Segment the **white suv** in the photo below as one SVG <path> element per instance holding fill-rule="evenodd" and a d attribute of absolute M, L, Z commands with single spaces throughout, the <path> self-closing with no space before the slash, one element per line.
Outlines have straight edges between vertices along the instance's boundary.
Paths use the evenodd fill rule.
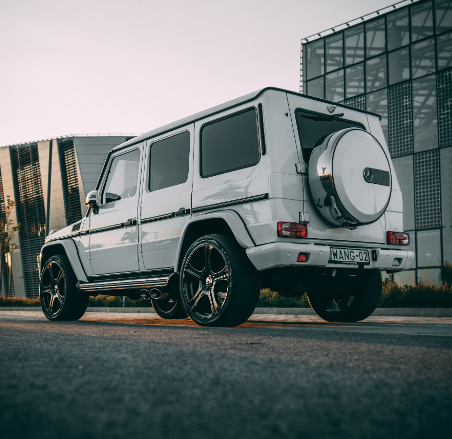
<path fill-rule="evenodd" d="M 190 318 L 198 324 L 208 326 L 236 326 L 246 321 L 253 312 L 262 288 L 269 288 L 285 296 L 300 296 L 307 293 L 311 306 L 319 316 L 328 321 L 358 321 L 367 318 L 377 306 L 382 290 L 381 271 L 393 272 L 410 269 L 415 253 L 403 249 L 409 242 L 409 235 L 403 232 L 402 195 L 377 115 L 280 89 L 266 88 L 137 137 L 110 151 L 95 190 L 87 195 L 88 211 L 84 219 L 47 237 L 41 253 L 41 305 L 44 313 L 49 320 L 77 320 L 85 313 L 89 295 L 107 294 L 151 299 L 156 313 L 165 318 Z"/>

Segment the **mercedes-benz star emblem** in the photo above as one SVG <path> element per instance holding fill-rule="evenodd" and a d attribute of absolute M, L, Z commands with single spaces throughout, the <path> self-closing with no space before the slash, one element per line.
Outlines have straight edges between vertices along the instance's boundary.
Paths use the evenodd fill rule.
<path fill-rule="evenodd" d="M 372 172 L 369 168 L 365 168 L 363 172 L 363 176 L 365 181 L 369 183 L 372 182 L 373 177 L 373 173 Z"/>
<path fill-rule="evenodd" d="M 210 276 L 208 276 L 206 280 L 206 285 L 209 286 L 213 283 L 212 277 Z"/>
<path fill-rule="evenodd" d="M 329 112 L 329 113 L 333 113 L 337 107 L 333 105 L 328 105 L 327 108 Z"/>

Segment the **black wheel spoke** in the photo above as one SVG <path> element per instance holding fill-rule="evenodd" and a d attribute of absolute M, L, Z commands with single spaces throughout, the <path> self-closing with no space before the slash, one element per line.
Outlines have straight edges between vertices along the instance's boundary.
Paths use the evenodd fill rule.
<path fill-rule="evenodd" d="M 212 277 L 214 281 L 224 280 L 228 280 L 229 276 L 229 273 L 228 268 L 225 264 L 225 267 L 219 271 L 218 272 L 214 272 L 212 273 Z"/>
<path fill-rule="evenodd" d="M 52 287 L 53 286 L 57 283 L 54 276 L 52 266 L 53 268 L 53 264 L 49 264 L 47 272 L 48 271 Z"/>
<path fill-rule="evenodd" d="M 205 257 L 205 270 L 206 274 L 210 274 L 211 272 L 211 264 L 210 257 L 211 259 L 212 246 L 206 246 L 204 247 Z"/>
<path fill-rule="evenodd" d="M 191 265 L 193 264 L 188 263 L 185 269 L 185 273 L 190 275 L 200 280 L 204 277 L 202 272 L 196 269 Z"/>
<path fill-rule="evenodd" d="M 345 311 L 348 308 L 349 304 L 349 296 L 345 296 L 347 297 L 342 298 L 339 304 L 339 308 L 341 311 Z"/>
<path fill-rule="evenodd" d="M 199 301 L 205 293 L 205 287 L 199 285 L 199 287 L 197 291 L 193 296 L 188 302 L 189 306 L 193 309 L 198 305 Z"/>
<path fill-rule="evenodd" d="M 49 304 L 48 308 L 49 312 L 52 312 L 55 296 L 56 295 L 52 294 L 50 296 Z"/>
<path fill-rule="evenodd" d="M 213 290 L 209 290 L 209 292 L 207 293 L 209 300 L 212 313 L 212 316 L 218 313 L 219 311 L 219 306 L 216 300 L 216 298 Z"/>

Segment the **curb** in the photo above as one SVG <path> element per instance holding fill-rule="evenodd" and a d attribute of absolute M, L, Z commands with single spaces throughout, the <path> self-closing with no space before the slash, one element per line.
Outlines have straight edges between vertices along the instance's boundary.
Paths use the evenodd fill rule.
<path fill-rule="evenodd" d="M 385 316 L 389 317 L 393 316 L 412 317 L 434 317 L 438 318 L 445 317 L 452 317 L 452 308 L 377 308 L 372 315 L 376 317 L 381 316 Z M 258 307 L 252 315 L 280 315 L 303 316 L 313 316 L 315 314 L 311 308 L 270 308 Z M 150 307 L 88 307 L 86 312 L 121 313 L 155 313 L 154 309 Z M 0 307 L 0 311 L 41 311 L 41 307 Z"/>

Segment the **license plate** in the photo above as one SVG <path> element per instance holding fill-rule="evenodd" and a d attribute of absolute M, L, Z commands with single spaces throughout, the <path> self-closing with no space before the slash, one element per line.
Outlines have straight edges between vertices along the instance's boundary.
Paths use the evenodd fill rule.
<path fill-rule="evenodd" d="M 331 248 L 330 251 L 330 257 L 329 262 L 337 263 L 356 264 L 363 264 L 367 265 L 370 264 L 369 255 L 368 250 L 351 249 Z"/>

